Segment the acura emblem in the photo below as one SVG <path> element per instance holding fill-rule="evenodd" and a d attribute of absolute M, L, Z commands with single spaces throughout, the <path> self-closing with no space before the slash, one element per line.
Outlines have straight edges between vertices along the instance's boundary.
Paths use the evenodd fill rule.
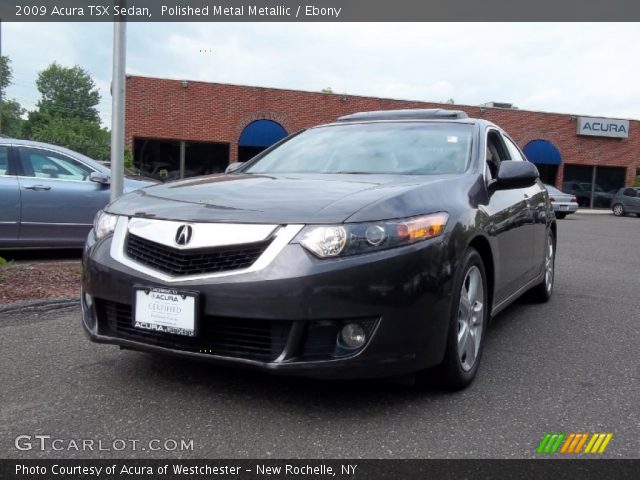
<path fill-rule="evenodd" d="M 193 231 L 192 227 L 189 225 L 183 225 L 178 228 L 175 239 L 176 245 L 186 246 L 190 242 L 192 237 Z"/>

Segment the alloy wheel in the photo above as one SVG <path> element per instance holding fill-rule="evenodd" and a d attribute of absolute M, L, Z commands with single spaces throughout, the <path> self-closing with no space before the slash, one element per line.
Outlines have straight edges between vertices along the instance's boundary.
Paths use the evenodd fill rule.
<path fill-rule="evenodd" d="M 622 205 L 620 204 L 616 204 L 615 206 L 614 204 L 613 211 L 614 215 L 618 216 L 622 216 L 624 214 L 624 210 Z"/>
<path fill-rule="evenodd" d="M 463 370 L 468 371 L 472 369 L 478 356 L 483 331 L 484 309 L 484 289 L 482 275 L 478 267 L 474 265 L 467 272 L 461 288 L 460 299 L 458 313 L 458 334 L 457 338 L 459 359 Z"/>
<path fill-rule="evenodd" d="M 547 292 L 551 292 L 553 286 L 554 274 L 554 253 L 553 237 L 549 234 L 547 240 L 547 245 L 545 259 L 545 285 Z"/>

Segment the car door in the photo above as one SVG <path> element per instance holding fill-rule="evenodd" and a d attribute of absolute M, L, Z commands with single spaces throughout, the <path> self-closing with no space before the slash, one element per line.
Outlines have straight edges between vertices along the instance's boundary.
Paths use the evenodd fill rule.
<path fill-rule="evenodd" d="M 22 172 L 18 178 L 22 200 L 20 238 L 23 243 L 34 245 L 81 247 L 91 227 L 94 214 L 109 201 L 109 188 L 103 185 L 89 180 L 89 176 L 94 170 L 80 161 L 62 153 L 38 147 L 22 146 L 18 148 Z"/>
<path fill-rule="evenodd" d="M 637 191 L 632 188 L 626 188 L 623 192 L 623 201 L 624 207 L 626 212 L 631 213 L 640 213 L 640 198 Z"/>
<path fill-rule="evenodd" d="M 526 194 L 526 189 L 494 190 L 490 196 L 486 210 L 490 217 L 490 231 L 497 243 L 496 256 L 496 303 L 503 301 L 520 289 L 528 280 L 531 258 L 533 254 L 533 247 L 531 217 L 528 200 Z M 496 178 L 500 162 L 510 158 L 502 136 L 498 130 L 489 128 L 485 137 L 486 145 L 485 151 L 486 159 L 485 175 L 489 184 Z"/>
<path fill-rule="evenodd" d="M 12 147 L 8 145 L 0 145 L 0 246 L 5 247 L 17 246 L 19 236 L 20 216 L 20 191 L 18 181 L 16 174 L 15 161 L 12 157 L 13 153 Z"/>
<path fill-rule="evenodd" d="M 524 276 L 529 279 L 538 275 L 543 267 L 546 244 L 547 232 L 547 202 L 548 194 L 541 180 L 538 179 L 535 184 L 530 187 L 523 189 L 525 198 L 527 204 L 529 219 L 528 224 L 524 226 L 533 243 L 532 248 L 533 253 L 529 260 L 529 264 Z M 516 161 L 528 161 L 513 140 L 506 135 L 503 136 L 511 160 Z"/>

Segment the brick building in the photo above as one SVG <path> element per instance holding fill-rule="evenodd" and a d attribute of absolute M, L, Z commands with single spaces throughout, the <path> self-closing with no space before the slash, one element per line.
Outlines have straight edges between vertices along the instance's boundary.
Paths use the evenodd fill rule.
<path fill-rule="evenodd" d="M 129 76 L 127 80 L 127 92 L 125 136 L 127 145 L 133 151 L 135 163 L 150 175 L 169 178 L 222 171 L 229 162 L 246 159 L 288 134 L 313 125 L 334 121 L 339 116 L 359 111 L 410 108 L 452 108 L 464 110 L 472 117 L 485 118 L 503 127 L 538 167 L 544 180 L 566 189 L 581 188 L 594 192 L 601 189 L 607 192 L 632 183 L 640 167 L 640 121 L 597 119 L 575 115 L 527 111 L 488 105 L 482 106 L 455 105 L 314 92 Z"/>

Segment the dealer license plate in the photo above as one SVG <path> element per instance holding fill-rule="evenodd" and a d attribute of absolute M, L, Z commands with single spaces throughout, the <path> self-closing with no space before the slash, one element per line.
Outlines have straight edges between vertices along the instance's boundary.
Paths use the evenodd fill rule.
<path fill-rule="evenodd" d="M 169 334 L 192 337 L 196 335 L 196 317 L 198 294 L 194 292 L 188 292 L 170 289 L 137 287 L 134 290 L 134 297 L 135 305 L 133 323 L 135 328 Z"/>

